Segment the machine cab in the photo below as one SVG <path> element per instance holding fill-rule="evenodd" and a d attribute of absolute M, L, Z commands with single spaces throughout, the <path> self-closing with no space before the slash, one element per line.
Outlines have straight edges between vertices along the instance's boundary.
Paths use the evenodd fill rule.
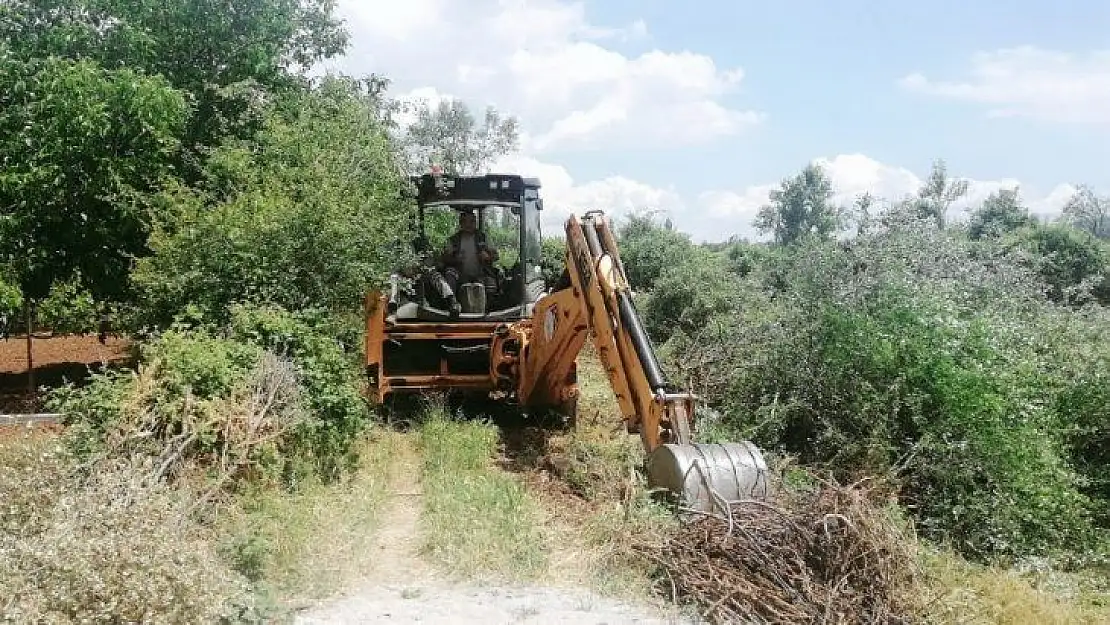
<path fill-rule="evenodd" d="M 522 319 L 530 316 L 535 302 L 543 295 L 545 286 L 541 268 L 540 185 L 538 180 L 515 175 L 491 174 L 476 176 L 456 176 L 435 173 L 411 178 L 415 191 L 417 237 L 413 243 L 419 258 L 419 266 L 395 275 L 388 303 L 392 321 L 497 321 Z"/>

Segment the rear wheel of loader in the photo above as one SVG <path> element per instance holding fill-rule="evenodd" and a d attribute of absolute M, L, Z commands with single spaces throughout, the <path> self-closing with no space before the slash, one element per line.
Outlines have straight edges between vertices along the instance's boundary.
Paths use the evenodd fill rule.
<path fill-rule="evenodd" d="M 766 500 L 770 495 L 767 478 L 767 465 L 759 449 L 752 443 L 746 441 L 739 443 L 724 443 L 710 444 L 698 443 L 661 445 L 646 459 L 649 487 L 663 489 L 676 498 L 681 506 L 702 512 L 725 512 L 729 503 L 741 500 Z"/>

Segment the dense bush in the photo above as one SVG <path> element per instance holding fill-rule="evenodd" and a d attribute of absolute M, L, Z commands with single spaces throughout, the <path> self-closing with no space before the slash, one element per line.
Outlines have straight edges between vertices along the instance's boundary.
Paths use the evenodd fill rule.
<path fill-rule="evenodd" d="M 676 331 L 694 333 L 716 315 L 732 312 L 740 305 L 741 279 L 730 271 L 718 254 L 696 248 L 675 264 L 664 268 L 656 279 L 651 297 L 647 299 L 642 313 L 646 329 L 654 341 L 664 342 Z"/>
<path fill-rule="evenodd" d="M 51 330 L 54 334 L 84 334 L 96 331 L 99 319 L 98 305 L 87 290 L 81 288 L 77 280 L 55 283 L 46 299 L 42 300 L 36 307 L 37 326 Z"/>
<path fill-rule="evenodd" d="M 1094 451 L 1075 446 L 1093 431 L 1105 433 L 1105 418 L 1079 419 L 1077 413 L 1101 402 L 1110 342 L 1091 343 L 1093 329 L 1106 324 L 1106 313 L 1093 310 L 1085 320 L 1045 300 L 1035 275 L 1001 248 L 969 241 L 957 234 L 921 224 L 863 236 L 849 243 L 807 244 L 788 255 L 775 257 L 751 272 L 743 303 L 700 324 L 681 325 L 664 350 L 672 370 L 701 389 L 726 416 L 722 424 L 729 435 L 751 437 L 764 448 L 795 455 L 847 475 L 894 472 L 902 479 L 902 496 L 927 536 L 949 542 L 971 556 L 1042 553 L 1062 548 L 1081 550 L 1092 545 L 1091 513 L 1099 506 L 1082 473 L 1098 462 L 1072 463 Z M 653 294 L 648 307 L 667 305 L 676 284 Z M 689 301 L 714 297 L 699 293 Z"/>
<path fill-rule="evenodd" d="M 297 436 L 310 450 L 317 472 L 328 478 L 335 478 L 344 470 L 353 467 L 357 459 L 352 443 L 357 435 L 366 427 L 369 414 L 362 387 L 364 379 L 357 359 L 343 349 L 342 338 L 353 339 L 351 328 L 325 311 L 306 311 L 291 313 L 278 308 L 235 307 L 232 311 L 230 338 L 289 358 L 296 367 L 309 417 L 300 427 Z"/>
<path fill-rule="evenodd" d="M 651 289 L 659 277 L 667 268 L 679 265 L 694 252 L 694 245 L 687 234 L 675 230 L 667 226 L 656 223 L 650 215 L 631 215 L 626 222 L 618 226 L 616 234 L 620 248 L 620 253 L 630 286 L 635 291 L 639 291 Z"/>
<path fill-rule="evenodd" d="M 1047 290 L 1048 296 L 1054 301 L 1062 303 L 1083 303 L 1092 299 L 1104 305 L 1110 305 L 1110 252 L 1104 244 L 1091 236 L 1069 226 L 1056 224 L 1052 225 L 1034 225 L 1017 231 L 1009 238 L 1015 246 L 1029 253 L 1028 264 L 1036 269 Z"/>
<path fill-rule="evenodd" d="M 141 295 L 137 322 L 161 328 L 190 308 L 208 322 L 227 323 L 230 306 L 236 303 L 273 304 L 292 310 L 323 308 L 338 312 L 359 310 L 366 289 L 383 284 L 393 266 L 406 258 L 408 211 L 401 201 L 401 182 L 388 135 L 379 118 L 378 101 L 359 84 L 331 78 L 314 91 L 283 100 L 268 110 L 263 128 L 252 142 L 230 141 L 212 155 L 206 168 L 207 178 L 202 189 L 176 187 L 162 194 L 161 201 L 174 208 L 176 217 L 157 230 L 151 241 L 154 256 L 140 260 L 132 277 Z"/>
<path fill-rule="evenodd" d="M 216 471 L 220 484 L 232 483 L 241 477 L 271 476 L 288 484 L 314 475 L 332 480 L 357 460 L 351 442 L 366 424 L 367 411 L 359 389 L 358 369 L 336 341 L 329 324 L 306 314 L 296 315 L 276 309 L 233 308 L 231 325 L 223 329 L 175 327 L 142 347 L 140 369 L 135 373 L 112 372 L 96 375 L 87 387 L 60 389 L 51 396 L 51 406 L 72 421 L 75 448 L 84 455 L 129 457 L 137 455 L 162 458 L 158 477 L 173 477 L 196 468 Z"/>

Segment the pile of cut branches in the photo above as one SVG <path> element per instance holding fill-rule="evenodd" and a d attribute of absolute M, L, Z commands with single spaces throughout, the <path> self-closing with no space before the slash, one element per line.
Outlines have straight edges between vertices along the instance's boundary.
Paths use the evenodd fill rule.
<path fill-rule="evenodd" d="M 880 489 L 865 481 L 846 486 L 823 482 L 814 489 L 777 496 L 775 502 L 747 501 L 732 503 L 727 513 L 703 515 L 688 523 L 661 544 L 641 544 L 636 548 L 661 564 L 666 574 L 663 579 L 676 600 L 701 606 L 705 618 L 714 622 L 745 623 L 906 623 L 912 619 L 918 580 L 913 541 L 884 507 Z"/>

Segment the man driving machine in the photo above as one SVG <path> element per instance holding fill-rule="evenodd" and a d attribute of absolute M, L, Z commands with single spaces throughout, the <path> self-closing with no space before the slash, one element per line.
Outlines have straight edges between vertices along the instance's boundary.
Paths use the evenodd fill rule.
<path fill-rule="evenodd" d="M 499 259 L 498 251 L 488 244 L 486 234 L 477 229 L 477 218 L 473 211 L 467 210 L 459 213 L 459 230 L 448 239 L 446 248 L 440 257 L 445 269 L 444 275 L 452 293 L 457 293 L 459 284 L 471 282 L 482 282 L 490 292 L 496 290 L 497 284 L 492 263 Z"/>

